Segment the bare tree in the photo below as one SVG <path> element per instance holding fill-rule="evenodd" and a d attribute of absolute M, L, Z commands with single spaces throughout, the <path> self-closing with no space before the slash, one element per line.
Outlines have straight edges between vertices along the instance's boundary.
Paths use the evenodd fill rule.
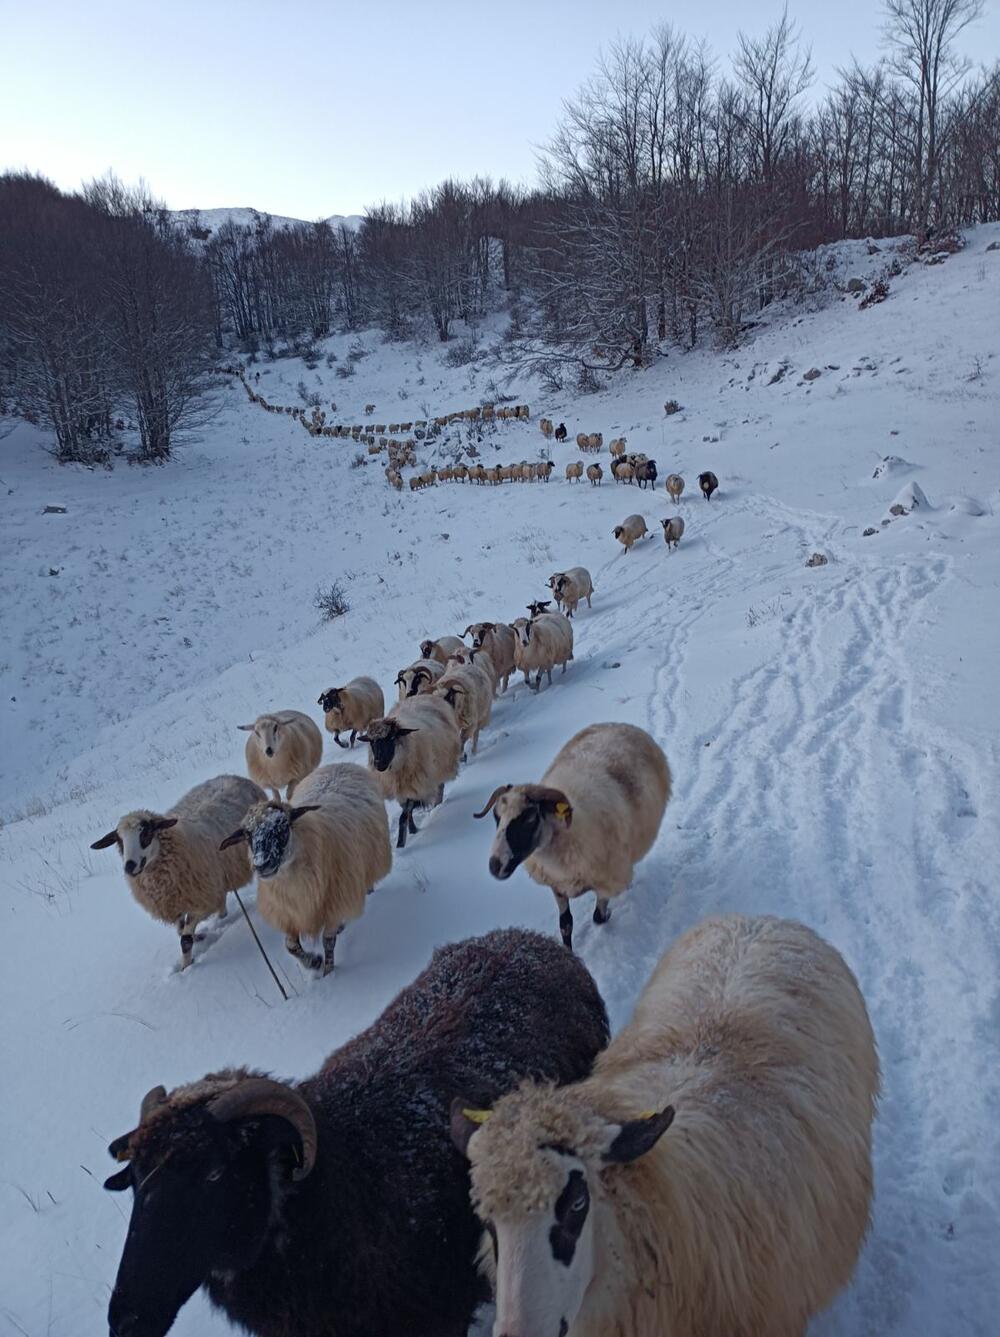
<path fill-rule="evenodd" d="M 968 71 L 969 63 L 961 60 L 954 53 L 955 38 L 983 14 L 983 0 L 885 0 L 885 35 L 890 47 L 893 67 L 915 89 L 917 106 L 913 153 L 913 180 L 912 225 L 920 237 L 926 234 L 938 172 L 940 155 L 941 103 L 955 88 Z"/>

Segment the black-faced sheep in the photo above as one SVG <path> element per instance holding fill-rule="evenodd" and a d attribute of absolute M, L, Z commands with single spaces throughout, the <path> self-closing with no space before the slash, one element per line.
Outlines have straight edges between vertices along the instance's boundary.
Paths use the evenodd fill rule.
<path fill-rule="evenodd" d="M 664 531 L 664 539 L 669 550 L 672 548 L 676 549 L 684 532 L 685 522 L 681 516 L 677 515 L 660 521 Z"/>
<path fill-rule="evenodd" d="M 537 617 L 516 619 L 512 626 L 516 634 L 515 651 L 515 666 L 523 672 L 526 683 L 536 691 L 540 690 L 543 672 L 546 676 L 551 687 L 553 668 L 561 665 L 565 675 L 568 662 L 573 659 L 573 636 L 572 623 L 560 613 L 542 613 Z M 534 669 L 538 675 L 532 685 L 530 673 Z"/>
<path fill-rule="evenodd" d="M 717 490 L 719 485 L 716 475 L 710 471 L 706 471 L 699 474 L 698 483 L 706 501 L 710 501 L 713 492 Z"/>
<path fill-rule="evenodd" d="M 868 1226 L 872 1194 L 871 1132 L 879 1088 L 879 1065 L 869 1017 L 855 978 L 839 953 L 809 929 L 791 921 L 730 915 L 705 921 L 679 939 L 661 960 L 637 1005 L 632 1021 L 598 1058 L 592 1077 L 561 1089 L 531 1081 L 499 1100 L 491 1114 L 459 1099 L 453 1107 L 452 1134 L 470 1156 L 473 1200 L 493 1239 L 498 1332 L 605 1337 L 706 1334 L 746 1337 L 803 1337 L 811 1317 L 827 1307 L 852 1276 Z"/>
<path fill-rule="evenodd" d="M 480 657 L 488 663 L 488 669 L 483 663 L 450 661 L 442 677 L 435 686 L 434 693 L 446 701 L 453 709 L 460 729 L 464 757 L 465 743 L 471 740 L 473 756 L 477 753 L 480 732 L 490 721 L 496 681 L 492 663 L 485 654 Z M 459 653 L 463 659 L 476 653 L 463 646 Z"/>
<path fill-rule="evenodd" d="M 603 471 L 599 462 L 588 466 L 586 472 L 587 477 L 593 486 L 600 486 L 603 479 Z"/>
<path fill-rule="evenodd" d="M 468 625 L 463 635 L 472 637 L 474 648 L 484 650 L 492 660 L 496 671 L 497 681 L 502 691 L 506 692 L 510 676 L 514 670 L 516 636 L 512 627 L 505 623 L 484 621 Z"/>
<path fill-rule="evenodd" d="M 271 791 L 272 797 L 279 800 L 281 787 L 287 785 L 285 799 L 290 799 L 299 781 L 318 766 L 322 757 L 322 735 L 316 723 L 302 712 L 287 710 L 260 715 L 254 723 L 237 726 L 241 730 L 250 734 L 245 747 L 246 764 L 250 777 L 263 788 Z"/>
<path fill-rule="evenodd" d="M 563 442 L 567 439 L 568 431 L 564 423 L 560 421 L 554 432 L 554 437 L 558 442 Z"/>
<path fill-rule="evenodd" d="M 444 666 L 455 650 L 460 650 L 464 648 L 464 643 L 458 636 L 441 636 L 436 640 L 427 639 L 421 642 L 420 649 L 420 654 L 423 659 L 434 659 Z"/>
<path fill-rule="evenodd" d="M 358 734 L 364 731 L 370 721 L 383 715 L 385 708 L 383 693 L 378 683 L 370 677 L 358 676 L 343 687 L 327 689 L 317 700 L 325 713 L 325 729 L 334 735 L 334 743 L 343 748 L 353 748 Z M 340 739 L 340 732 L 350 729 L 350 741 L 346 744 Z"/>
<path fill-rule="evenodd" d="M 333 1054 L 313 1077 L 290 1084 L 242 1068 L 216 1072 L 170 1093 L 156 1086 L 142 1103 L 139 1126 L 111 1144 L 111 1155 L 127 1164 L 105 1184 L 110 1190 L 134 1189 L 132 1214 L 109 1310 L 110 1330 L 119 1337 L 161 1337 L 199 1286 L 240 1331 L 269 1337 L 463 1337 L 486 1290 L 475 1263 L 481 1230 L 470 1205 L 467 1167 L 448 1137 L 449 1103 L 459 1090 L 485 1105 L 528 1076 L 558 1083 L 584 1078 L 608 1037 L 607 1018 L 597 990 L 585 967 L 549 938 L 513 928 L 440 948 L 425 971 L 391 1003 L 374 1024 Z"/>
<path fill-rule="evenodd" d="M 635 478 L 641 490 L 649 486 L 655 489 L 655 484 L 657 476 L 657 468 L 655 460 L 647 459 L 634 464 Z"/>
<path fill-rule="evenodd" d="M 264 919 L 286 935 L 286 950 L 309 968 L 327 974 L 333 969 L 335 941 L 345 924 L 363 913 L 367 893 L 390 872 L 392 860 L 386 812 L 380 788 L 366 768 L 346 763 L 321 767 L 301 782 L 296 806 L 270 801 L 258 802 L 244 814 L 240 826 L 221 843 L 221 850 L 246 843 L 259 880 L 257 907 Z M 322 936 L 323 956 L 304 950 L 301 936 Z"/>
<path fill-rule="evenodd" d="M 552 889 L 559 912 L 559 924 L 564 944 L 571 949 L 573 921 L 569 901 L 591 890 L 598 896 L 593 922 L 601 924 L 610 919 L 610 899 L 622 894 L 631 885 L 635 864 L 644 857 L 655 841 L 671 791 L 671 775 L 664 752 L 646 732 L 634 726 L 616 723 L 592 725 L 578 733 L 562 748 L 538 784 L 505 785 L 496 789 L 477 818 L 493 810 L 497 829 L 489 860 L 491 874 L 506 881 L 522 862 L 531 879 Z"/>
<path fill-rule="evenodd" d="M 417 806 L 435 806 L 443 801 L 444 785 L 457 775 L 462 750 L 460 730 L 453 709 L 439 697 L 423 694 L 397 703 L 383 719 L 372 721 L 362 739 L 369 743 L 369 765 L 374 768 L 384 798 L 396 800 L 401 805 L 396 848 L 405 848 L 407 834 L 418 833 L 412 813 Z"/>
<path fill-rule="evenodd" d="M 572 618 L 580 601 L 585 598 L 588 608 L 592 608 L 593 583 L 589 572 L 585 567 L 569 568 L 566 572 L 556 573 L 550 578 L 549 583 L 562 610 L 568 618 Z"/>
<path fill-rule="evenodd" d="M 181 969 L 191 965 L 196 926 L 212 914 L 225 918 L 227 894 L 248 884 L 254 876 L 246 849 L 219 850 L 220 842 L 241 818 L 249 806 L 266 798 L 262 788 L 247 778 L 223 774 L 193 787 L 164 814 L 141 809 L 122 816 L 116 827 L 90 845 L 96 851 L 117 844 L 123 860 L 126 881 L 135 900 L 154 918 L 175 925 L 180 936 Z"/>
<path fill-rule="evenodd" d="M 398 688 L 398 701 L 415 697 L 420 694 L 430 693 L 443 672 L 444 664 L 440 660 L 421 658 L 406 668 L 400 670 L 394 681 Z"/>
<path fill-rule="evenodd" d="M 648 532 L 644 518 L 636 513 L 627 517 L 621 525 L 614 527 L 613 537 L 623 544 L 626 555 L 633 544 L 646 536 Z"/>

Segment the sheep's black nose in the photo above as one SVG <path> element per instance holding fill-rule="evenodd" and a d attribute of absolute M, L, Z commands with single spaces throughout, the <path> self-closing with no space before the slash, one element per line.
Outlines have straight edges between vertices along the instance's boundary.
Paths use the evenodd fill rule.
<path fill-rule="evenodd" d="M 127 874 L 131 875 L 135 873 L 136 869 L 136 864 L 134 860 L 129 859 L 125 863 L 124 867 Z"/>
<path fill-rule="evenodd" d="M 273 749 L 270 747 L 266 747 L 266 755 L 269 757 L 273 756 Z"/>
<path fill-rule="evenodd" d="M 496 855 L 489 858 L 489 870 L 492 875 L 497 878 L 501 878 L 502 868 L 501 860 Z"/>

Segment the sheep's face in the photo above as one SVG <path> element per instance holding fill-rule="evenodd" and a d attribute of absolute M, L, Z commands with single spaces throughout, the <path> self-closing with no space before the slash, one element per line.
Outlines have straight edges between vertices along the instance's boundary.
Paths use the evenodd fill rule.
<path fill-rule="evenodd" d="M 393 719 L 376 720 L 370 724 L 364 737 L 369 744 L 370 760 L 375 771 L 384 772 L 390 769 L 402 739 L 417 730 L 400 727 Z"/>
<path fill-rule="evenodd" d="M 511 625 L 517 639 L 524 648 L 528 646 L 530 639 L 532 620 L 524 618 L 517 618 Z"/>
<path fill-rule="evenodd" d="M 341 709 L 341 689 L 329 689 L 318 698 L 318 703 L 327 715 L 332 711 Z"/>
<path fill-rule="evenodd" d="M 275 876 L 286 859 L 291 838 L 290 810 L 282 805 L 262 804 L 252 809 L 244 824 L 254 870 L 259 878 L 266 879 Z"/>
<path fill-rule="evenodd" d="M 492 1239 L 496 1319 L 493 1334 L 530 1334 L 534 1337 L 564 1337 L 577 1321 L 595 1277 L 595 1236 L 606 1208 L 600 1174 L 610 1165 L 628 1163 L 650 1151 L 673 1119 L 672 1108 L 621 1123 L 608 1123 L 585 1107 L 575 1107 L 571 1095 L 528 1083 L 499 1101 L 494 1112 L 471 1109 L 458 1100 L 452 1106 L 451 1129 L 454 1143 L 469 1158 L 473 1205 Z"/>
<path fill-rule="evenodd" d="M 495 795 L 492 802 L 496 831 L 489 858 L 489 870 L 497 880 L 507 880 L 526 858 L 548 846 L 558 830 L 567 828 L 572 822 L 572 808 L 565 794 L 558 790 L 535 785 L 511 786 Z"/>
<path fill-rule="evenodd" d="M 117 827 L 91 845 L 93 849 L 107 848 L 112 844 L 117 844 L 121 853 L 125 873 L 130 877 L 137 878 L 155 862 L 160 852 L 160 833 L 176 825 L 178 818 L 161 817 L 149 812 L 136 812 L 123 817 Z"/>
<path fill-rule="evenodd" d="M 415 696 L 430 689 L 432 682 L 431 674 L 425 667 L 403 669 L 397 676 L 396 683 L 398 687 L 398 699 L 401 701 Z"/>
<path fill-rule="evenodd" d="M 487 633 L 493 630 L 494 623 L 483 622 L 478 624 L 471 624 L 466 633 L 472 635 L 473 648 L 482 648 Z"/>
<path fill-rule="evenodd" d="M 272 716 L 261 716 L 252 724 L 238 726 L 241 731 L 248 732 L 253 734 L 262 753 L 267 757 L 273 757 L 277 752 L 281 738 L 282 726 L 279 720 Z"/>

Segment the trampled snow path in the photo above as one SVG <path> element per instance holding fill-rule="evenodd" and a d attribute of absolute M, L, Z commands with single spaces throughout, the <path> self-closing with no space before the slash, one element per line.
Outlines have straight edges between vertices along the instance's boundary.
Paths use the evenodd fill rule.
<path fill-rule="evenodd" d="M 19 629 L 1 669 L 5 812 L 23 814 L 0 831 L 0 902 L 8 947 L 0 977 L 0 1336 L 99 1332 L 126 1228 L 123 1200 L 101 1192 L 108 1141 L 130 1124 L 142 1093 L 237 1061 L 299 1077 L 370 1020 L 425 963 L 435 944 L 514 922 L 556 932 L 555 904 L 521 874 L 499 885 L 485 871 L 490 825 L 470 818 L 497 783 L 538 778 L 562 743 L 587 722 L 616 718 L 646 725 L 667 750 L 676 789 L 658 842 L 607 926 L 595 927 L 581 905 L 575 939 L 620 1025 L 663 946 L 706 914 L 729 909 L 796 915 L 834 941 L 861 979 L 880 1044 L 886 1087 L 876 1135 L 876 1204 L 872 1235 L 851 1288 L 812 1329 L 826 1337 L 991 1335 L 1000 1309 L 1000 913 L 996 901 L 1000 759 L 996 662 L 1000 661 L 997 423 L 1000 399 L 993 366 L 1000 265 L 978 276 L 987 228 L 945 267 L 905 275 L 889 301 L 865 314 L 844 303 L 762 332 L 744 354 L 679 358 L 582 401 L 523 394 L 539 412 L 628 440 L 687 476 L 682 547 L 668 555 L 657 521 L 674 510 L 664 493 L 562 483 L 572 446 L 555 451 L 557 475 L 548 486 L 444 487 L 398 498 L 384 487 L 379 467 L 350 469 L 351 447 L 322 446 L 231 392 L 210 439 L 166 470 L 58 473 L 21 427 L 5 444 L 4 501 L 18 542 L 0 576 L 0 618 Z M 293 995 L 282 1005 L 239 917 L 202 949 L 192 971 L 174 976 L 175 938 L 130 902 L 116 857 L 87 849 L 126 808 L 165 805 L 205 775 L 243 768 L 238 722 L 265 707 L 316 708 L 319 690 L 359 672 L 375 672 L 386 689 L 423 636 L 459 630 L 478 617 L 516 617 L 552 570 L 579 562 L 595 575 L 595 607 L 578 615 L 576 661 L 537 697 L 519 686 L 500 700 L 480 748 L 342 940 L 335 976 L 316 983 L 283 956 L 279 934 L 260 930 Z M 370 339 L 352 389 L 331 376 L 322 391 L 351 411 L 367 402 L 471 403 L 479 370 L 435 368 L 431 354 Z M 480 449 L 497 463 L 538 456 L 535 422 L 486 438 Z M 317 628 L 310 604 L 317 583 L 344 578 L 353 608 L 341 622 Z M 195 1298 L 177 1319 L 179 1337 L 222 1337 L 229 1325 Z M 261 386 L 275 402 L 293 402 L 301 366 L 264 364 Z M 635 509 L 647 517 L 653 535 L 622 557 L 610 528 Z M 931 506 L 880 526 L 893 499 L 917 479 Z M 782 361 L 826 369 L 810 388 L 762 374 Z M 708 505 L 693 480 L 705 466 L 719 473 L 722 493 Z M 909 462 L 873 479 L 874 464 L 889 451 Z M 671 394 L 690 407 L 664 425 L 661 403 Z M 973 385 L 963 379 L 975 356 L 986 370 Z M 68 513 L 38 518 L 56 494 Z M 830 561 L 806 570 L 812 550 Z"/>

